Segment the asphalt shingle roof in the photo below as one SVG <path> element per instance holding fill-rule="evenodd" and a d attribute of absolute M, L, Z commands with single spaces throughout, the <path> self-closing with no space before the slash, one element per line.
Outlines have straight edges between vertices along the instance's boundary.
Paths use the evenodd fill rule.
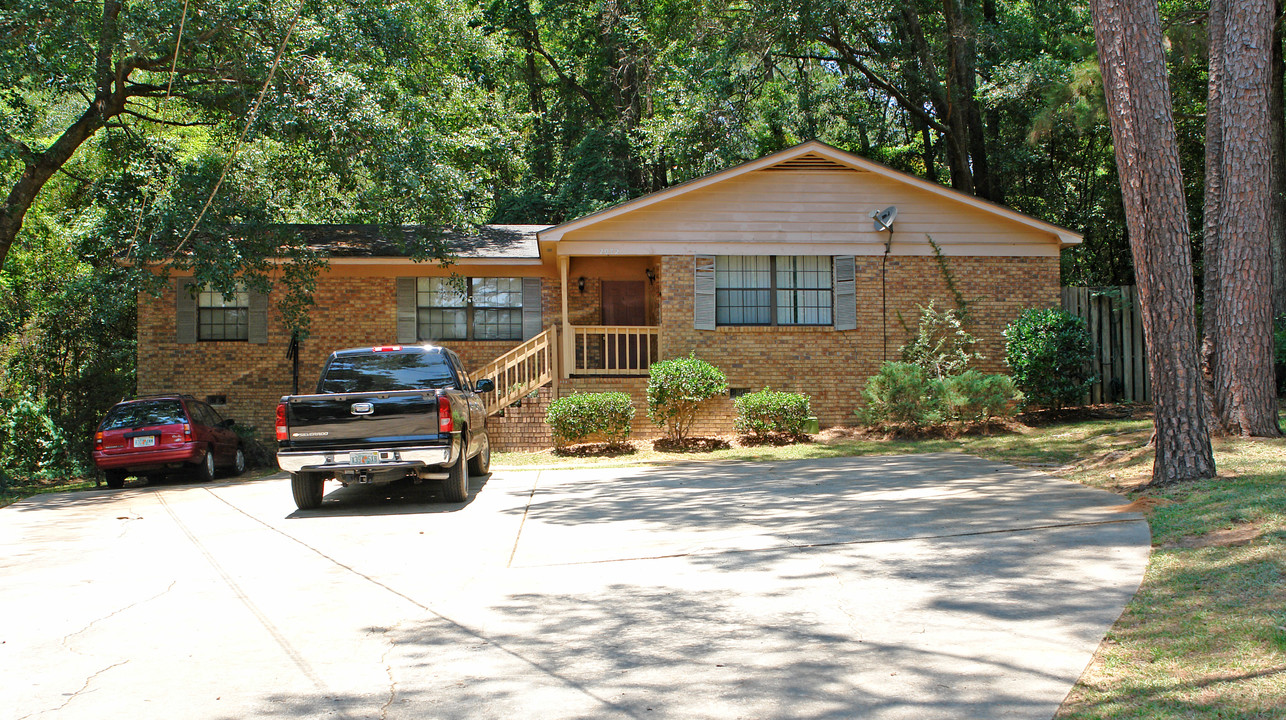
<path fill-rule="evenodd" d="M 442 231 L 424 226 L 341 225 L 335 224 L 300 225 L 285 226 L 300 233 L 309 246 L 332 257 L 408 257 L 407 241 L 443 239 L 450 253 L 462 259 L 534 259 L 540 257 L 536 233 L 548 227 L 544 225 L 484 225 L 471 232 L 448 230 Z"/>

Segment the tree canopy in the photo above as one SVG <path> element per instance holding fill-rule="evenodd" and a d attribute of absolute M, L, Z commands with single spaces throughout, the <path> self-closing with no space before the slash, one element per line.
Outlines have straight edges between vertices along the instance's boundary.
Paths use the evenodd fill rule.
<path fill-rule="evenodd" d="M 310 284 L 325 261 L 280 227 L 289 223 L 369 223 L 463 229 L 482 222 L 556 223 L 813 138 L 1079 231 L 1086 241 L 1063 256 L 1064 284 L 1129 284 L 1135 277 L 1088 7 L 1049 0 L 763 0 L 604 0 L 590 3 L 567 0 L 48 0 L 0 6 L 0 290 L 7 302 L 0 315 L 6 395 L 31 386 L 32 371 L 18 359 L 56 328 L 79 328 L 128 379 L 127 348 L 106 339 L 134 322 L 128 311 L 102 325 L 68 312 L 74 280 L 126 305 L 135 292 L 152 290 L 167 267 L 229 292 L 235 277 L 263 290 L 274 283 L 289 324 L 306 332 Z M 1200 258 L 1206 87 L 1206 6 L 1190 0 L 1168 0 L 1161 7 L 1188 218 Z M 424 260 L 445 253 L 429 235 L 410 252 Z"/>

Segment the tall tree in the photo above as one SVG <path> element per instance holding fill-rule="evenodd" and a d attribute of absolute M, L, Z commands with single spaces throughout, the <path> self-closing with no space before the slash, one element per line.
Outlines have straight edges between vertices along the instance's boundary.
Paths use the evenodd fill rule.
<path fill-rule="evenodd" d="M 1193 315 L 1195 303 L 1188 224 L 1158 9 L 1156 0 L 1091 0 L 1093 20 L 1135 266 L 1155 402 L 1155 458 L 1152 477 L 1156 484 L 1214 476 L 1215 467 L 1204 413 Z"/>
<path fill-rule="evenodd" d="M 1272 39 L 1271 78 L 1269 84 L 1269 128 L 1272 157 L 1271 163 L 1270 232 L 1272 253 L 1273 307 L 1274 317 L 1286 315 L 1286 102 L 1283 95 L 1286 90 L 1286 59 L 1283 54 L 1283 37 L 1285 29 L 1283 23 L 1283 2 L 1276 0 Z"/>
<path fill-rule="evenodd" d="M 1207 145 L 1204 256 L 1204 355 L 1212 376 L 1214 417 L 1225 432 L 1250 436 L 1279 436 L 1272 348 L 1272 283 L 1270 229 L 1271 161 L 1270 92 L 1274 6 L 1272 0 L 1211 0 L 1209 19 L 1209 92 L 1207 104 Z"/>
<path fill-rule="evenodd" d="M 306 1 L 210 0 L 190 4 L 160 0 L 45 0 L 0 6 L 0 180 L 8 190 L 0 211 L 0 264 L 16 240 L 29 209 L 55 173 L 73 171 L 74 160 L 90 142 L 114 142 L 127 153 L 101 168 L 115 174 L 128 164 L 153 164 L 152 186 L 135 185 L 127 212 L 146 232 L 122 234 L 127 238 L 158 241 L 157 257 L 169 254 L 220 261 L 219 273 L 231 277 L 226 261 L 226 223 L 301 221 L 406 221 L 442 225 L 466 222 L 492 194 L 487 187 L 497 156 L 508 155 L 507 140 L 495 125 L 486 92 L 484 43 L 455 4 L 408 0 L 390 6 L 381 0 L 352 0 L 336 7 Z M 200 151 L 173 153 L 179 134 Z M 169 166 L 158 171 L 156 158 L 169 153 Z M 105 178 L 86 177 L 92 186 Z"/>

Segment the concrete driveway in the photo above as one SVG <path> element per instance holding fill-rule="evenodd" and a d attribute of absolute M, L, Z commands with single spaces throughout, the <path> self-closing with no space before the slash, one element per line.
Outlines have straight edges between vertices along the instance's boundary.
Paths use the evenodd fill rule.
<path fill-rule="evenodd" d="M 508 471 L 477 480 L 469 504 L 443 505 L 425 487 L 332 489 L 320 511 L 296 512 L 286 480 L 191 484 L 43 496 L 0 511 L 0 718 L 675 718 L 1050 718 L 1141 580 L 1149 549 L 1149 530 L 1139 515 L 1119 511 L 1124 499 L 1036 473 L 959 454 L 757 464 L 705 463 L 650 469 Z"/>

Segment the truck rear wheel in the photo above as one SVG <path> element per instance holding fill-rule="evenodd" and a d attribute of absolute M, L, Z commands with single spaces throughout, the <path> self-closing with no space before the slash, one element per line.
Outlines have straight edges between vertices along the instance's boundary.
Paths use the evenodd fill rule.
<path fill-rule="evenodd" d="M 312 473 L 291 473 L 292 490 L 295 502 L 298 508 L 302 510 L 316 509 L 322 503 L 324 484 L 324 476 Z"/>
<path fill-rule="evenodd" d="M 442 481 L 442 490 L 445 501 L 454 503 L 463 502 L 467 499 L 469 481 L 468 462 L 462 455 L 457 462 L 448 468 L 448 478 Z"/>
<path fill-rule="evenodd" d="M 489 473 L 490 459 L 490 453 L 489 438 L 485 431 L 481 436 L 481 448 L 477 454 L 469 461 L 469 471 L 471 475 L 485 475 Z"/>

